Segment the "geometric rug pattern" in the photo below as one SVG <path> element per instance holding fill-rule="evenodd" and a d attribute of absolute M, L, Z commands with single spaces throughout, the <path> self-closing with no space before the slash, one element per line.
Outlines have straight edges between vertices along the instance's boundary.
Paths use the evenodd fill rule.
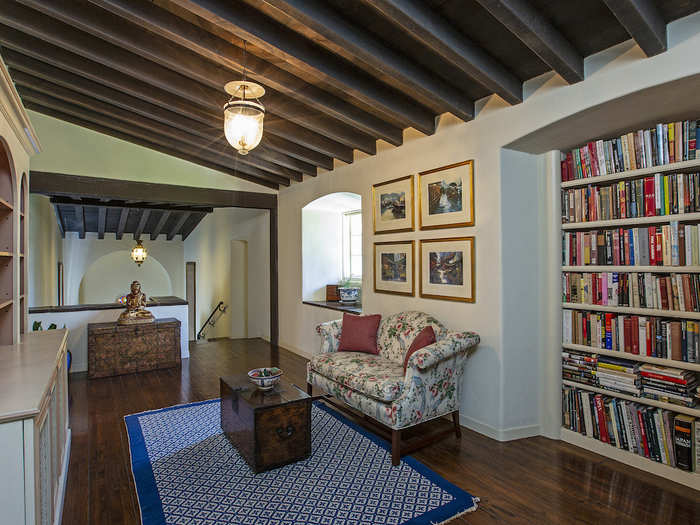
<path fill-rule="evenodd" d="M 144 525 L 181 524 L 214 525 L 228 524 L 263 525 L 412 525 L 441 523 L 476 509 L 478 499 L 450 483 L 411 457 L 404 457 L 398 467 L 392 467 L 390 445 L 321 403 L 314 403 L 312 410 L 312 454 L 308 459 L 256 475 L 222 433 L 220 425 L 220 401 L 216 399 L 126 416 L 133 473 Z"/>

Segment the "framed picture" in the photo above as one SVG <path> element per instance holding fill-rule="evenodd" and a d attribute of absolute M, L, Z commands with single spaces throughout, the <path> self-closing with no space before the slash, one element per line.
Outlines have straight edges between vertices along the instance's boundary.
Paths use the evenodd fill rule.
<path fill-rule="evenodd" d="M 374 291 L 378 293 L 386 293 L 399 295 L 414 296 L 414 271 L 415 267 L 414 260 L 414 240 L 409 241 L 387 242 L 374 243 Z"/>
<path fill-rule="evenodd" d="M 414 224 L 413 175 L 404 177 L 373 185 L 372 190 L 374 234 L 413 231 Z"/>
<path fill-rule="evenodd" d="M 475 302 L 475 237 L 467 237 L 421 240 L 419 249 L 420 265 L 420 297 L 467 302 Z"/>
<path fill-rule="evenodd" d="M 473 160 L 466 161 L 419 173 L 419 225 L 421 230 L 474 226 L 474 201 Z"/>

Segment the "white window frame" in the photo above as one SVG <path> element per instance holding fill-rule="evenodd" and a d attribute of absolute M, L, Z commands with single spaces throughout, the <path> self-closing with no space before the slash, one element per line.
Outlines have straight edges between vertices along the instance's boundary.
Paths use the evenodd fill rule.
<path fill-rule="evenodd" d="M 341 251 L 342 255 L 341 260 L 341 273 L 343 280 L 349 280 L 356 284 L 360 284 L 362 280 L 362 268 L 360 268 L 360 274 L 352 274 L 351 261 L 351 241 L 353 234 L 351 225 L 352 221 L 350 220 L 351 216 L 360 215 L 362 214 L 362 209 L 348 211 L 343 213 L 343 218 L 342 225 L 343 229 L 342 234 L 342 244 Z M 362 237 L 362 233 L 360 231 L 360 237 Z"/>

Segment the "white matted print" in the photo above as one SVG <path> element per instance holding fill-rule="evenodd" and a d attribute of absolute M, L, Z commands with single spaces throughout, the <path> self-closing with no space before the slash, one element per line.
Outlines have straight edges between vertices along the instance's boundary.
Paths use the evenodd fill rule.
<path fill-rule="evenodd" d="M 442 299 L 467 302 L 475 302 L 475 241 L 474 236 L 469 237 L 420 240 L 420 297 Z"/>
<path fill-rule="evenodd" d="M 372 190 L 373 220 L 375 234 L 394 232 L 412 231 L 414 227 L 413 175 L 404 177 L 373 185 Z"/>
<path fill-rule="evenodd" d="M 474 225 L 474 204 L 473 161 L 470 160 L 419 173 L 420 230 L 470 226 Z"/>
<path fill-rule="evenodd" d="M 374 243 L 374 291 L 378 293 L 385 293 L 412 296 L 414 295 L 414 241 L 406 241 Z"/>

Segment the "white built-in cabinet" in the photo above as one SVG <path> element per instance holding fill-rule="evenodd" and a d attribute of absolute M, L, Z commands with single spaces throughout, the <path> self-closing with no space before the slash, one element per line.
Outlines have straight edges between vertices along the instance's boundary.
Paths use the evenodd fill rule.
<path fill-rule="evenodd" d="M 11 525 L 45 525 L 60 524 L 70 447 L 66 345 L 67 329 L 25 334 L 21 344 L 0 346 L 0 514 L 0 523 Z"/>

